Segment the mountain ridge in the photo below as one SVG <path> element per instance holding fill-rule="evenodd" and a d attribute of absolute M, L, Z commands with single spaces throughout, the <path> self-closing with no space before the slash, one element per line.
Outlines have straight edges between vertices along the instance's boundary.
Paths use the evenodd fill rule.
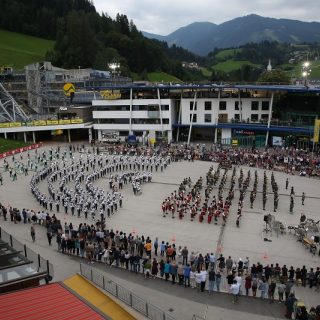
<path fill-rule="evenodd" d="M 145 37 L 152 38 L 167 42 L 169 46 L 174 44 L 182 47 L 202 56 L 207 54 L 217 48 L 237 47 L 250 42 L 259 42 L 265 40 L 292 43 L 316 42 L 320 41 L 320 22 L 306 22 L 298 20 L 278 18 L 263 17 L 255 14 L 245 15 L 222 23 L 218 25 L 210 22 L 195 22 L 183 27 L 179 28 L 173 32 L 166 36 L 161 36 L 153 34 L 143 33 Z"/>

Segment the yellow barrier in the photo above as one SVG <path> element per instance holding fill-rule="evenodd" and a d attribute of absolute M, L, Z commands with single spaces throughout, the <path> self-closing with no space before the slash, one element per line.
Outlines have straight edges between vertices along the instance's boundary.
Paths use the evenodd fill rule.
<path fill-rule="evenodd" d="M 319 142 L 319 138 L 320 124 L 320 120 L 316 119 L 315 121 L 314 130 L 314 134 L 313 141 L 314 143 L 318 143 Z"/>
<path fill-rule="evenodd" d="M 10 127 L 21 127 L 21 122 L 11 122 L 10 125 Z"/>
<path fill-rule="evenodd" d="M 47 124 L 45 120 L 37 120 L 39 121 L 34 121 L 34 125 L 37 126 L 43 126 L 47 125 Z"/>
<path fill-rule="evenodd" d="M 6 128 L 10 127 L 10 123 L 0 123 L 0 128 Z"/>
<path fill-rule="evenodd" d="M 71 119 L 71 124 L 79 124 L 83 123 L 83 119 L 79 119 L 81 118 L 77 119 Z"/>
<path fill-rule="evenodd" d="M 59 120 L 59 124 L 70 124 L 70 120 Z"/>
<path fill-rule="evenodd" d="M 79 119 L 74 119 L 68 120 L 70 119 L 62 120 L 41 120 L 25 122 L 6 122 L 0 123 L 0 128 L 7 128 L 16 127 L 29 126 L 27 127 L 34 126 L 39 126 L 56 125 L 75 124 L 80 124 L 84 123 L 83 119 L 81 118 L 77 118 Z"/>
<path fill-rule="evenodd" d="M 46 123 L 47 121 L 47 125 L 58 125 L 59 123 L 59 121 L 57 120 L 47 120 Z"/>

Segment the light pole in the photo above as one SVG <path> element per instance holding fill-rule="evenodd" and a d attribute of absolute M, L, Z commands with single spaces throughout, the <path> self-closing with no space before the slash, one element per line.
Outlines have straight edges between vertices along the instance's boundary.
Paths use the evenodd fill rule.
<path fill-rule="evenodd" d="M 304 79 L 304 84 L 307 88 L 308 86 L 308 77 L 311 73 L 310 63 L 311 62 L 307 61 L 303 63 L 302 68 L 302 76 Z"/>
<path fill-rule="evenodd" d="M 119 73 L 120 69 L 120 63 L 116 62 L 112 62 L 108 64 L 109 69 L 111 70 L 112 78 L 113 82 L 115 80 L 115 76 Z"/>

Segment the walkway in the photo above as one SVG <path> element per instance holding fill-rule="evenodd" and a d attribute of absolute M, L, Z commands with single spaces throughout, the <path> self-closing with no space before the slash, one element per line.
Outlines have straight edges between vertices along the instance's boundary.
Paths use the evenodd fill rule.
<path fill-rule="evenodd" d="M 72 277 L 67 279 L 63 283 L 70 289 L 79 295 L 87 301 L 94 306 L 109 318 L 114 319 L 129 320 L 133 320 L 137 318 L 135 318 L 109 297 L 94 286 L 88 281 L 80 275 L 76 275 Z"/>
<path fill-rule="evenodd" d="M 125 283 L 126 287 L 138 295 L 143 294 L 148 301 L 168 312 L 178 319 L 183 319 L 182 315 L 186 312 L 184 319 L 191 319 L 190 312 L 192 312 L 190 309 L 198 304 L 207 305 L 209 310 L 214 311 L 217 316 L 217 308 L 222 310 L 225 309 L 222 313 L 229 312 L 234 312 L 240 315 L 244 312 L 248 313 L 246 319 L 255 319 L 263 317 L 270 319 L 282 318 L 284 313 L 284 306 L 275 301 L 271 306 L 269 301 L 251 297 L 241 296 L 237 304 L 232 304 L 232 297 L 227 293 L 221 292 L 219 293 L 215 292 L 211 295 L 206 292 L 202 293 L 197 291 L 196 289 L 186 288 L 177 284 L 174 285 L 159 278 L 153 279 L 145 279 L 142 274 L 136 274 L 121 268 L 107 266 L 101 263 L 95 263 L 92 266 L 104 274 L 108 278 L 113 280 L 123 285 L 121 282 Z M 208 314 L 206 319 L 219 319 L 219 317 L 215 318 L 212 314 Z M 205 310 L 202 306 L 200 314 Z M 232 319 L 238 319 L 238 317 L 232 317 Z"/>

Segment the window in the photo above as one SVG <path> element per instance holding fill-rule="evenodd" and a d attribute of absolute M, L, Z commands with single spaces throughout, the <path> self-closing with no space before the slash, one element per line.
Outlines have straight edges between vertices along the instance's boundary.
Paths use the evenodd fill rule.
<path fill-rule="evenodd" d="M 129 124 L 130 119 L 124 119 L 126 118 L 122 119 L 118 118 L 114 119 L 115 118 L 111 119 L 97 119 L 99 124 Z"/>
<path fill-rule="evenodd" d="M 269 101 L 262 101 L 262 110 L 265 111 L 269 110 Z"/>
<path fill-rule="evenodd" d="M 259 101 L 252 101 L 251 104 L 251 110 L 255 111 L 259 110 Z"/>
<path fill-rule="evenodd" d="M 264 120 L 268 120 L 269 116 L 269 114 L 261 114 L 261 119 Z"/>
<path fill-rule="evenodd" d="M 234 118 L 236 121 L 240 121 L 240 114 L 234 114 Z"/>
<path fill-rule="evenodd" d="M 161 120 L 159 119 L 150 119 L 144 118 L 140 119 L 134 118 L 132 120 L 132 124 L 160 124 L 161 122 Z"/>
<path fill-rule="evenodd" d="M 192 114 L 190 114 L 190 123 L 192 121 L 193 123 L 196 123 L 197 121 L 197 115 L 195 114 L 193 114 L 193 118 L 192 117 Z M 193 121 L 192 120 L 192 118 L 194 120 Z"/>
<path fill-rule="evenodd" d="M 162 121 L 163 124 L 169 124 L 170 123 L 168 118 L 163 118 Z"/>
<path fill-rule="evenodd" d="M 219 104 L 219 110 L 226 110 L 226 101 L 220 101 Z"/>
<path fill-rule="evenodd" d="M 164 111 L 169 111 L 169 105 L 161 105 L 161 110 Z"/>
<path fill-rule="evenodd" d="M 239 103 L 239 101 L 235 101 L 235 110 L 239 110 L 240 101 Z"/>
<path fill-rule="evenodd" d="M 258 114 L 251 114 L 251 121 L 255 122 L 258 121 Z"/>
<path fill-rule="evenodd" d="M 193 110 L 193 101 L 190 101 L 190 110 Z M 195 106 L 194 110 L 197 110 L 197 102 L 195 102 Z"/>
<path fill-rule="evenodd" d="M 205 114 L 204 117 L 204 122 L 207 123 L 211 123 L 212 121 L 212 115 L 210 114 Z"/>
<path fill-rule="evenodd" d="M 212 109 L 212 102 L 210 101 L 205 101 L 205 110 L 207 111 L 211 111 Z"/>
<path fill-rule="evenodd" d="M 110 106 L 111 105 L 107 106 L 98 106 L 94 107 L 94 111 L 128 111 L 130 110 L 130 106 L 126 105 L 114 105 Z"/>

